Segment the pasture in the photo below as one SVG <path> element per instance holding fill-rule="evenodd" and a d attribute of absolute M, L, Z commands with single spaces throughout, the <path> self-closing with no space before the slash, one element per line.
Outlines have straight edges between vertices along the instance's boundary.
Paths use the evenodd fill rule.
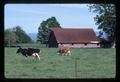
<path fill-rule="evenodd" d="M 81 79 L 92 78 L 115 78 L 116 70 L 116 54 L 115 49 L 106 49 L 102 48 L 90 49 L 71 49 L 71 56 L 61 56 L 56 53 L 56 51 L 59 49 L 55 48 L 40 48 L 42 51 L 41 56 L 41 60 L 35 61 L 33 61 L 32 57 L 30 57 L 27 59 L 25 59 L 25 57 L 21 55 L 16 54 L 16 52 L 18 48 L 5 48 L 4 63 L 5 65 L 4 70 L 5 68 L 4 75 L 5 73 L 5 78 L 35 78 L 39 79 L 43 78 L 48 79 L 53 78 L 72 79 L 77 78 Z M 76 66 L 75 68 L 75 61 L 77 61 Z"/>

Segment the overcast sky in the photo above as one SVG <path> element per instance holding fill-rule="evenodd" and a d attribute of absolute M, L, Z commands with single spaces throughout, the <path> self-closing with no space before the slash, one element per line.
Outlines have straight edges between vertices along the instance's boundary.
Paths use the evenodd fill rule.
<path fill-rule="evenodd" d="M 94 18 L 96 14 L 91 12 L 90 13 L 87 6 L 86 5 L 88 4 L 6 4 L 4 7 L 4 19 L 5 17 L 4 23 L 5 29 L 7 28 L 11 28 L 17 26 L 17 25 L 21 26 L 23 30 L 27 33 L 36 33 L 38 32 L 38 28 L 40 25 L 40 24 L 42 21 L 47 19 L 53 16 L 57 17 L 56 18 L 59 22 L 62 28 L 93 28 L 96 32 L 97 30 L 97 26 L 95 24 Z"/>

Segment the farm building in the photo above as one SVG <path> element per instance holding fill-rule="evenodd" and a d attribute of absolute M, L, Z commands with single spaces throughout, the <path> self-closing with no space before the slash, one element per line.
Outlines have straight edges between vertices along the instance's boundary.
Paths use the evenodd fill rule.
<path fill-rule="evenodd" d="M 53 28 L 51 29 L 50 30 L 50 34 L 48 42 L 48 47 L 58 47 L 65 46 L 73 48 L 93 48 L 100 47 L 100 41 L 96 36 L 95 31 L 94 33 L 93 29 L 69 29 L 57 28 Z"/>

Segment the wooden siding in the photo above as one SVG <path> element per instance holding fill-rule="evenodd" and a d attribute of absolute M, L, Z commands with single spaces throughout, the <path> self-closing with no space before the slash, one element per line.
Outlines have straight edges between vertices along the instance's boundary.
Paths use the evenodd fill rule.
<path fill-rule="evenodd" d="M 91 43 L 87 44 L 89 43 L 83 44 L 64 44 L 60 43 L 59 45 L 58 43 L 58 47 L 64 47 L 62 46 L 66 47 L 77 48 L 99 48 L 100 46 L 100 44 L 89 44 Z"/>
<path fill-rule="evenodd" d="M 58 47 L 58 44 L 56 40 L 55 36 L 53 32 L 51 32 L 48 42 L 48 46 L 49 48 L 52 47 Z"/>

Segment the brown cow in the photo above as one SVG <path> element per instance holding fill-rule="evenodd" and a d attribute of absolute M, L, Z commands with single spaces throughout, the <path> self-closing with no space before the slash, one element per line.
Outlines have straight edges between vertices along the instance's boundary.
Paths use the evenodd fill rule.
<path fill-rule="evenodd" d="M 59 48 L 59 50 L 57 52 L 58 54 L 63 55 L 71 55 L 70 48 L 68 47 L 63 47 Z"/>

